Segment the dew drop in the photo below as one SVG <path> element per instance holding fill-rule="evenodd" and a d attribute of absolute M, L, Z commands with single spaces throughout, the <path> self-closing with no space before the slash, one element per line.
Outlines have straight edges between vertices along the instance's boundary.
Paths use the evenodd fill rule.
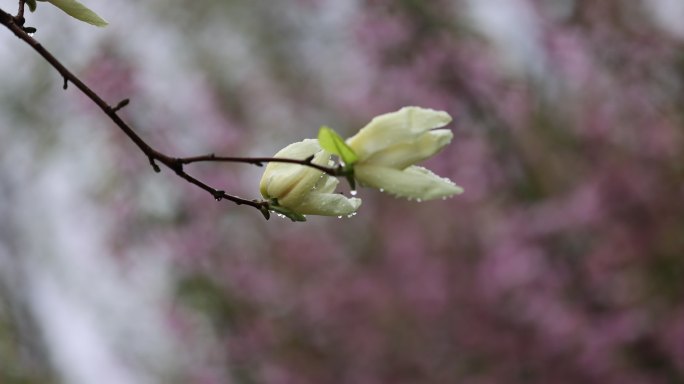
<path fill-rule="evenodd" d="M 355 196 L 357 195 L 357 191 L 355 190 L 351 190 L 350 192 L 351 196 Z"/>
<path fill-rule="evenodd" d="M 215 199 L 218 203 L 219 202 L 224 198 L 220 196 L 216 196 Z"/>
<path fill-rule="evenodd" d="M 384 188 L 379 188 L 380 193 L 381 192 L 384 192 Z"/>
<path fill-rule="evenodd" d="M 341 216 L 337 216 L 338 219 L 340 219 L 344 216 L 339 215 Z"/>

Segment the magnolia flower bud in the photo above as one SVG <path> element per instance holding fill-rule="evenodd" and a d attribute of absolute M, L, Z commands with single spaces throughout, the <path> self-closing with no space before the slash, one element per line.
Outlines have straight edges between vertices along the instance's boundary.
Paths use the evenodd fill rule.
<path fill-rule="evenodd" d="M 398 111 L 378 116 L 356 134 L 346 141 L 358 156 L 358 160 L 354 165 L 354 176 L 363 185 L 386 191 L 397 196 L 422 200 L 427 200 L 462 193 L 463 189 L 454 184 L 451 180 L 440 177 L 425 168 L 413 165 L 434 155 L 450 142 L 453 136 L 449 129 L 439 129 L 451 122 L 451 117 L 446 112 L 416 107 L 404 107 Z"/>
<path fill-rule="evenodd" d="M 356 211 L 361 204 L 361 200 L 357 198 L 349 198 L 333 192 L 340 181 L 314 168 L 298 164 L 271 162 L 265 169 L 260 184 L 260 191 L 263 197 L 270 200 L 277 199 L 277 205 L 299 214 L 304 214 L 335 216 L 348 215 Z M 320 148 L 317 140 L 307 139 L 289 145 L 274 155 L 275 158 L 305 159 L 313 155 L 312 164 L 327 166 L 331 165 L 330 154 Z"/>

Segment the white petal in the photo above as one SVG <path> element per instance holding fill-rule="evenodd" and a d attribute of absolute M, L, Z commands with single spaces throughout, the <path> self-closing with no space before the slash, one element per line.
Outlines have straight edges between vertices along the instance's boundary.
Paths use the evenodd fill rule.
<path fill-rule="evenodd" d="M 320 176 L 321 172 L 312 168 L 298 165 L 288 164 L 287 166 L 281 167 L 267 168 L 262 177 L 260 184 L 260 191 L 263 197 L 268 198 L 274 198 L 283 199 L 288 195 L 303 181 L 311 181 L 312 188 L 316 181 L 316 176 Z"/>
<path fill-rule="evenodd" d="M 311 167 L 295 164 L 290 164 L 291 166 L 305 169 L 301 172 L 301 178 L 285 197 L 280 199 L 281 205 L 289 204 L 294 205 L 299 204 L 298 201 L 304 199 L 314 191 L 314 186 L 323 178 L 332 178 L 321 171 L 320 171 Z M 324 151 L 318 151 L 315 155 L 311 163 L 322 165 L 327 164 L 330 154 Z M 289 202 L 286 200 L 292 200 Z"/>
<path fill-rule="evenodd" d="M 311 193 L 309 199 L 305 200 L 302 204 L 295 208 L 295 211 L 302 214 L 332 216 L 345 216 L 354 213 L 360 206 L 362 202 L 360 198 L 348 198 L 341 194 L 327 193 Z"/>
<path fill-rule="evenodd" d="M 364 185 L 379 189 L 395 195 L 401 197 L 424 200 L 427 200 L 455 195 L 463 192 L 462 188 L 454 184 L 451 180 L 441 177 L 422 167 L 416 166 L 411 166 L 403 170 L 399 170 L 391 168 L 367 165 L 359 165 L 355 167 L 355 176 L 358 181 Z"/>
<path fill-rule="evenodd" d="M 362 162 L 365 164 L 379 166 L 385 166 L 397 169 L 403 169 L 433 156 L 452 141 L 453 133 L 447 129 L 438 129 L 426 132 L 422 134 L 414 141 L 407 141 L 399 143 L 373 154 Z"/>
<path fill-rule="evenodd" d="M 304 140 L 290 144 L 279 151 L 273 157 L 283 158 L 287 158 L 302 159 L 307 157 L 313 154 L 321 149 L 316 139 L 304 139 Z"/>
<path fill-rule="evenodd" d="M 273 157 L 278 158 L 301 159 L 305 159 L 321 150 L 320 146 L 318 144 L 317 140 L 309 139 L 308 139 L 290 144 L 276 153 Z M 293 164 L 273 162 L 266 165 L 264 172 L 264 175 L 278 173 L 295 173 L 303 169 L 303 168 Z"/>
<path fill-rule="evenodd" d="M 372 121 L 363 128 L 354 136 L 347 140 L 347 142 L 362 160 L 365 158 L 378 151 L 405 140 L 410 140 L 424 132 L 433 129 L 442 127 L 451 122 L 451 118 L 447 112 L 439 111 L 417 107 L 405 107 L 397 111 L 375 117 Z"/>
<path fill-rule="evenodd" d="M 340 194 L 333 193 L 339 181 L 335 178 L 328 175 L 314 168 L 298 164 L 271 162 L 266 168 L 260 184 L 261 193 L 266 198 L 277 198 L 279 206 L 296 213 L 335 216 L 348 215 L 356 211 L 361 204 L 361 200 L 357 198 L 347 198 Z M 317 140 L 308 139 L 301 142 L 290 144 L 273 157 L 301 159 L 314 155 L 312 163 L 320 165 L 330 165 L 330 154 L 320 149 Z"/>
<path fill-rule="evenodd" d="M 339 181 L 337 178 L 326 175 L 322 175 L 315 185 L 314 188 L 317 193 L 333 193 L 333 192 L 339 183 Z"/>
<path fill-rule="evenodd" d="M 302 194 L 311 190 L 323 173 L 311 167 L 297 164 L 270 162 L 264 171 L 260 184 L 260 193 L 266 198 L 278 198 L 281 205 L 286 206 L 286 204 L 295 205 L 299 204 L 298 200 L 302 198 Z M 288 145 L 273 156 L 273 157 L 299 159 L 305 159 L 310 156 L 316 154 L 312 162 L 321 165 L 326 165 L 330 155 L 320 149 L 316 140 L 306 138 L 306 140 Z M 286 202 L 289 198 L 290 202 Z"/>

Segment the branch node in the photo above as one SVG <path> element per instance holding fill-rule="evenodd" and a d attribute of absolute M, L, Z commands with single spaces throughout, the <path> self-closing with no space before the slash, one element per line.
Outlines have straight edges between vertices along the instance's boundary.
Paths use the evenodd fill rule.
<path fill-rule="evenodd" d="M 269 220 L 270 219 L 270 215 L 269 206 L 268 202 L 264 201 L 260 203 L 258 201 L 254 200 L 255 203 L 259 203 L 259 207 L 258 208 L 266 220 Z"/>
<path fill-rule="evenodd" d="M 149 162 L 152 167 L 154 171 L 154 172 L 159 173 L 161 172 L 161 170 L 160 168 L 153 157 L 150 156 L 149 158 Z"/>
<path fill-rule="evenodd" d="M 177 158 L 173 158 L 175 159 L 172 159 L 168 162 L 164 161 L 165 164 L 178 175 L 182 176 L 185 172 L 184 171 L 184 165 L 182 161 L 182 159 Z"/>
<path fill-rule="evenodd" d="M 216 201 L 219 202 L 225 197 L 225 191 L 221 190 L 216 190 L 215 188 L 212 193 Z M 236 204 L 240 205 L 242 203 L 236 202 Z"/>
<path fill-rule="evenodd" d="M 112 108 L 112 112 L 116 113 L 117 112 L 121 109 L 128 105 L 130 103 L 130 99 L 126 98 L 126 99 L 121 100 L 116 106 Z"/>

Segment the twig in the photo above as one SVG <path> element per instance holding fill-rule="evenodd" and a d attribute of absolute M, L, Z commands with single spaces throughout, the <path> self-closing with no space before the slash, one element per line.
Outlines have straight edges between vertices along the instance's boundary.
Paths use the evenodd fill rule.
<path fill-rule="evenodd" d="M 0 9 L 0 23 L 9 29 L 20 39 L 29 45 L 53 67 L 57 70 L 64 80 L 63 86 L 66 90 L 66 85 L 70 82 L 75 86 L 102 110 L 139 149 L 145 154 L 155 172 L 160 172 L 161 170 L 157 162 L 174 171 L 179 177 L 209 193 L 218 201 L 227 200 L 239 205 L 246 205 L 256 208 L 268 219 L 269 215 L 269 202 L 262 200 L 249 200 L 228 194 L 224 191 L 214 188 L 186 173 L 183 166 L 187 164 L 202 162 L 228 162 L 247 163 L 257 165 L 267 162 L 278 162 L 298 164 L 314 168 L 330 175 L 337 176 L 344 175 L 341 168 L 329 168 L 312 163 L 313 156 L 303 160 L 276 158 L 248 158 L 215 156 L 214 154 L 201 156 L 180 158 L 169 156 L 155 149 L 139 136 L 117 113 L 122 108 L 128 104 L 128 99 L 123 100 L 113 107 L 106 102 L 95 92 L 69 70 L 36 40 L 29 35 L 23 25 L 23 13 L 25 0 L 19 0 L 19 11 L 16 18 Z"/>
<path fill-rule="evenodd" d="M 113 108 L 113 110 L 115 113 L 119 111 L 121 109 L 126 106 L 130 103 L 130 100 L 127 98 L 122 100 Z"/>
<path fill-rule="evenodd" d="M 263 166 L 263 163 L 274 162 L 297 164 L 305 165 L 318 170 L 332 176 L 343 176 L 345 171 L 340 167 L 330 168 L 312 163 L 313 155 L 303 160 L 298 159 L 280 158 L 256 157 L 235 157 L 217 156 L 213 154 L 190 157 L 179 158 L 175 159 L 182 164 L 189 164 L 203 162 L 232 162 L 252 164 L 258 166 Z"/>
<path fill-rule="evenodd" d="M 25 4 L 25 0 L 19 0 L 18 5 L 18 11 L 16 16 L 15 19 L 22 27 L 24 23 L 24 14 Z"/>

